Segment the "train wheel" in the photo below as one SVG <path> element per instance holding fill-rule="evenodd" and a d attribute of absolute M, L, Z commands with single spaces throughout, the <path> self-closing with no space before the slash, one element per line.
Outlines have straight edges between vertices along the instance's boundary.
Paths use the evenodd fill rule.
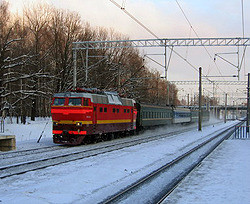
<path fill-rule="evenodd" d="M 133 136 L 134 134 L 135 136 L 136 132 L 135 130 L 131 130 L 130 132 L 129 130 L 129 135 Z"/>
<path fill-rule="evenodd" d="M 115 134 L 113 133 L 109 133 L 108 136 L 108 140 L 114 140 L 115 138 Z"/>
<path fill-rule="evenodd" d="M 86 145 L 91 143 L 91 136 L 89 135 L 85 137 L 82 144 L 86 144 Z"/>

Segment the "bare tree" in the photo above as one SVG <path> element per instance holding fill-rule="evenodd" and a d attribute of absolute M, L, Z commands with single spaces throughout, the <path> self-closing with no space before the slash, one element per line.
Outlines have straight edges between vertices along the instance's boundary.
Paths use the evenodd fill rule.
<path fill-rule="evenodd" d="M 35 116 L 42 115 L 41 110 L 40 104 L 44 103 L 44 97 L 46 97 L 47 93 L 45 90 L 47 89 L 46 84 L 47 80 L 44 79 L 45 70 L 46 70 L 47 63 L 46 59 L 51 48 L 48 45 L 46 35 L 48 31 L 48 24 L 51 19 L 51 10 L 49 6 L 45 4 L 36 4 L 38 5 L 26 7 L 24 10 L 24 17 L 26 25 L 29 30 L 28 36 L 27 34 L 26 39 L 29 43 L 29 47 L 35 57 L 33 59 L 32 63 L 29 64 L 28 69 L 30 72 L 31 77 L 28 83 L 33 93 L 30 97 L 31 99 L 31 120 L 35 120 Z"/>
<path fill-rule="evenodd" d="M 0 1 L 0 28 L 1 26 L 0 33 L 0 89 L 1 107 L 2 115 L 5 116 L 7 110 L 11 115 L 14 110 L 18 100 L 16 96 L 20 91 L 17 87 L 15 83 L 20 79 L 24 77 L 20 71 L 20 67 L 24 65 L 29 57 L 25 52 L 19 52 L 18 46 L 23 42 L 23 36 L 19 33 L 20 26 L 19 21 L 11 15 L 8 9 L 8 3 L 4 1 Z"/>
<path fill-rule="evenodd" d="M 64 91 L 72 87 L 72 43 L 81 39 L 85 38 L 88 34 L 87 29 L 83 29 L 81 20 L 80 15 L 76 13 L 63 10 L 59 10 L 54 8 L 52 12 L 52 16 L 50 24 L 50 30 L 49 34 L 51 37 L 51 43 L 53 46 L 53 51 L 52 55 L 54 64 L 54 73 L 58 78 L 55 85 L 57 92 Z"/>
<path fill-rule="evenodd" d="M 116 32 L 112 29 L 91 27 L 87 22 L 83 23 L 78 13 L 67 11 L 43 4 L 39 4 L 27 7 L 23 10 L 23 16 L 13 16 L 9 11 L 7 2 L 1 0 L 0 7 L 0 93 L 1 110 L 9 111 L 9 114 L 14 114 L 24 116 L 31 116 L 33 120 L 38 116 L 45 116 L 50 114 L 50 110 L 51 96 L 56 92 L 60 92 L 70 90 L 73 86 L 72 80 L 73 74 L 72 43 L 77 41 L 112 40 L 125 40 L 129 39 L 128 37 Z M 100 88 L 119 92 L 124 95 L 135 99 L 142 102 L 161 104 L 165 104 L 168 96 L 167 91 L 168 84 L 170 100 L 172 104 L 178 103 L 176 87 L 159 78 L 160 74 L 156 71 L 152 71 L 148 65 L 140 54 L 139 50 L 130 46 L 128 42 L 117 43 L 117 47 L 122 44 L 128 46 L 125 48 L 119 48 L 92 50 L 88 50 L 89 62 L 88 60 L 89 76 L 87 82 L 85 77 L 86 57 L 86 52 L 78 52 L 77 63 L 78 86 L 83 86 Z"/>

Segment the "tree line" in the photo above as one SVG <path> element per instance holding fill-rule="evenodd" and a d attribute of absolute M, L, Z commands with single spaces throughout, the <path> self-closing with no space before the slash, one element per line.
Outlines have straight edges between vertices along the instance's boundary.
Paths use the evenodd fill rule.
<path fill-rule="evenodd" d="M 9 9 L 9 5 L 7 1 L 0 1 L 0 101 L 2 118 L 7 115 L 20 117 L 30 116 L 34 120 L 36 116 L 44 117 L 50 115 L 50 109 L 51 99 L 54 93 L 68 91 L 72 89 L 73 85 L 73 66 L 72 43 L 75 42 L 105 40 L 126 40 L 129 38 L 111 29 L 100 27 L 93 27 L 88 23 L 83 21 L 78 13 L 58 8 L 45 4 L 37 4 L 23 9 L 22 15 L 11 13 Z M 78 52 L 77 63 L 77 87 L 97 88 L 108 90 L 117 91 L 124 96 L 133 98 L 143 103 L 164 104 L 168 102 L 174 105 L 178 104 L 177 89 L 174 85 L 161 78 L 158 71 L 152 71 L 147 64 L 136 48 L 129 47 L 123 48 L 89 50 L 88 56 L 92 56 L 88 62 L 89 71 L 87 80 L 85 74 L 86 52 Z"/>

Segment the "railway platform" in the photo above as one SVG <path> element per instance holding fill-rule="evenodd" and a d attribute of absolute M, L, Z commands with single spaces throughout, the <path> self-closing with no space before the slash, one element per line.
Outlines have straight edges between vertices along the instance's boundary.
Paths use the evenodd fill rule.
<path fill-rule="evenodd" d="M 190 203 L 194 204 L 207 203 L 207 204 L 214 203 L 231 203 L 235 204 L 246 203 L 250 203 L 250 189 L 249 180 L 250 163 L 249 158 L 250 148 L 249 149 L 250 139 L 237 139 L 233 138 L 225 141 L 211 154 L 178 185 L 177 187 L 168 197 L 163 203 L 173 204 L 180 203 Z"/>

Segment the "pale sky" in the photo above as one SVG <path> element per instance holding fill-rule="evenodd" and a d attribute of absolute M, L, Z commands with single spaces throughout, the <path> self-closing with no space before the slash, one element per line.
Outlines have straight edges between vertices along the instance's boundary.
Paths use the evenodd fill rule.
<path fill-rule="evenodd" d="M 243 37 L 242 27 L 241 0 L 178 0 L 188 19 L 192 25 L 199 37 Z M 126 10 L 139 20 L 160 38 L 183 38 L 196 37 L 193 31 L 190 33 L 190 27 L 175 0 L 116 0 L 117 4 L 124 5 Z M 44 0 L 44 1 L 57 7 L 77 12 L 82 16 L 82 20 L 88 22 L 94 26 L 99 26 L 111 28 L 130 37 L 130 39 L 152 39 L 154 37 L 108 0 Z M 207 49 L 212 57 L 211 59 L 203 47 L 196 47 L 190 48 L 182 47 L 174 49 L 179 53 L 190 61 L 194 66 L 203 67 L 203 73 L 207 75 L 219 75 L 218 67 L 223 76 L 233 75 L 237 74 L 236 68 L 219 59 L 216 60 L 218 69 L 212 59 L 216 53 L 220 53 L 237 52 L 237 48 L 208 47 Z M 188 64 L 177 56 L 173 55 L 171 59 L 168 75 L 169 81 L 184 80 L 198 80 L 198 73 L 191 68 Z M 244 3 L 244 15 L 245 37 L 250 37 L 250 2 L 245 0 Z M 9 0 L 12 11 L 20 11 L 23 5 L 27 5 L 30 3 L 42 2 L 38 0 Z M 240 80 L 245 80 L 244 73 L 250 72 L 249 59 L 250 55 L 248 51 L 246 54 L 246 66 L 242 67 Z M 147 54 L 155 53 L 163 54 L 163 50 L 157 49 L 146 49 L 141 52 Z M 237 64 L 237 55 L 224 55 L 231 63 Z M 153 63 L 150 63 L 151 68 L 159 70 L 163 75 L 164 69 Z M 165 62 L 162 57 L 155 57 L 161 63 Z M 225 78 L 225 80 L 237 80 L 233 78 Z M 224 90 L 229 92 L 230 88 L 225 87 Z M 214 80 L 223 80 L 223 78 L 213 79 Z M 242 56 L 242 48 L 240 52 Z"/>

